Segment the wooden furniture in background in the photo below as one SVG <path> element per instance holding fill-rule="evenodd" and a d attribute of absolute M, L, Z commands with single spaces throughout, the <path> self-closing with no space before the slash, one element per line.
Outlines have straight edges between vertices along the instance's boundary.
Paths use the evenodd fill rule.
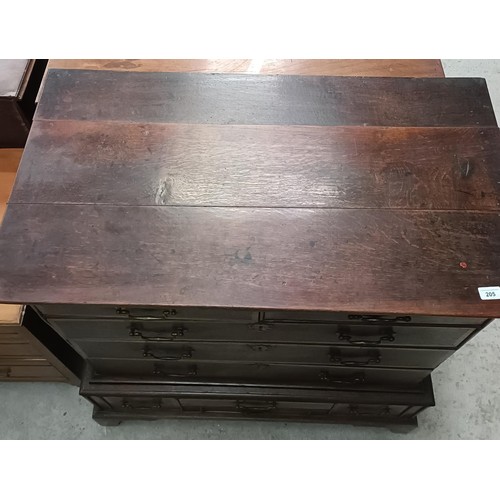
<path fill-rule="evenodd" d="M 47 60 L 9 60 L 1 59 L 0 64 L 0 148 L 23 148 L 26 141 L 36 105 L 36 98 L 47 64 Z"/>
<path fill-rule="evenodd" d="M 79 383 L 79 379 L 59 358 L 54 352 L 48 349 L 40 337 L 44 337 L 43 330 L 50 330 L 49 335 L 53 335 L 52 331 L 31 309 L 24 306 L 0 304 L 0 381 L 42 381 L 69 382 L 76 385 Z"/>
<path fill-rule="evenodd" d="M 60 360 L 68 358 L 78 366 L 78 360 L 69 345 L 56 336 L 44 322 L 28 307 L 12 304 L 0 304 L 0 380 L 17 381 L 65 381 L 75 384 L 79 384 L 79 378 Z M 46 65 L 46 61 L 24 60 L 0 60 L 0 225 L 1 225 L 23 151 L 22 147 L 25 143 L 35 108 L 35 102 L 42 76 Z"/>
<path fill-rule="evenodd" d="M 0 304 L 0 381 L 64 381 L 76 384 L 80 383 L 77 375 L 82 369 L 73 368 L 74 372 L 67 367 L 64 360 L 70 359 L 70 366 L 78 367 L 81 362 L 76 357 L 72 349 L 61 339 L 30 309 L 22 305 L 10 304 Z M 0 149 L 0 226 L 1 226 L 10 192 L 14 181 L 16 172 L 23 149 Z"/>

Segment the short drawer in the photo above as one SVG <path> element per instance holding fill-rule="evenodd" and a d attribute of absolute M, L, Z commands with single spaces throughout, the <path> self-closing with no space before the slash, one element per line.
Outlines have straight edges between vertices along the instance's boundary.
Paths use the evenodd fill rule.
<path fill-rule="evenodd" d="M 156 307 L 119 306 L 73 305 L 51 305 L 38 305 L 37 308 L 43 315 L 49 318 L 63 317 L 74 318 L 115 318 L 129 320 L 141 321 L 200 320 L 244 321 L 246 322 L 257 321 L 259 312 L 247 309 L 231 309 L 192 307 L 172 307 L 168 306 Z"/>
<path fill-rule="evenodd" d="M 164 361 L 148 359 L 138 360 L 110 359 L 90 359 L 89 363 L 95 371 L 94 378 L 103 381 L 138 381 L 188 383 L 198 382 L 207 383 L 228 383 L 244 385 L 331 387 L 363 388 L 377 386 L 386 386 L 407 388 L 411 386 L 416 386 L 432 371 L 428 370 L 377 368 L 297 365 L 262 363 L 230 363 L 178 361 Z"/>
<path fill-rule="evenodd" d="M 23 333 L 19 330 L 4 328 L 5 329 L 0 328 L 0 350 L 1 348 L 1 344 L 8 343 L 22 343 L 25 339 Z"/>
<path fill-rule="evenodd" d="M 24 329 L 21 325 L 13 324 L 0 324 L 0 343 L 9 343 L 7 342 L 21 343 L 25 342 Z"/>
<path fill-rule="evenodd" d="M 401 367 L 432 369 L 436 367 L 455 351 L 449 350 L 440 350 L 393 348 L 333 347 L 326 345 L 313 345 L 260 343 L 184 342 L 131 341 L 127 342 L 78 340 L 74 342 L 81 352 L 90 358 L 113 358 L 139 360 L 146 358 L 157 360 L 174 360 L 248 362 L 260 362 L 294 364 L 357 366 Z"/>
<path fill-rule="evenodd" d="M 32 358 L 43 359 L 41 355 L 31 344 L 27 343 L 4 343 L 0 342 L 0 358 L 7 357 L 28 357 Z"/>
<path fill-rule="evenodd" d="M 0 380 L 5 381 L 65 381 L 66 379 L 53 367 L 47 364 L 38 364 L 27 362 L 23 360 L 13 360 L 10 364 L 2 363 L 0 366 Z"/>
<path fill-rule="evenodd" d="M 304 322 L 345 322 L 357 324 L 401 324 L 405 325 L 414 324 L 464 325 L 479 326 L 486 322 L 485 318 L 471 317 L 457 317 L 435 316 L 396 314 L 358 314 L 330 312 L 298 311 L 267 311 L 262 314 L 265 321 L 281 321 Z"/>
<path fill-rule="evenodd" d="M 211 341 L 319 344 L 355 346 L 383 346 L 455 348 L 476 330 L 471 327 L 417 326 L 398 325 L 332 324 L 273 323 L 260 322 L 234 323 L 173 321 L 131 321 L 84 319 L 73 319 L 53 318 L 50 322 L 62 335 L 69 339 L 114 339 L 127 340 L 131 339 L 161 341 Z"/>

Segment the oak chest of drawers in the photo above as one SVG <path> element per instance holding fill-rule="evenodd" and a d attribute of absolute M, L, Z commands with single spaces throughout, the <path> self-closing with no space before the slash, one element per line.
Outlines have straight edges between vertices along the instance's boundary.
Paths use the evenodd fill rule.
<path fill-rule="evenodd" d="M 498 300 L 486 300 L 482 288 L 500 286 L 500 136 L 483 79 L 356 78 L 142 73 L 131 74 L 108 71 L 51 70 L 0 235 L 0 247 L 6 256 L 0 268 L 0 300 L 27 302 L 86 361 L 80 393 L 95 404 L 94 419 L 106 425 L 133 418 L 255 418 L 326 422 L 414 425 L 417 413 L 434 404 L 430 372 L 500 313 Z"/>

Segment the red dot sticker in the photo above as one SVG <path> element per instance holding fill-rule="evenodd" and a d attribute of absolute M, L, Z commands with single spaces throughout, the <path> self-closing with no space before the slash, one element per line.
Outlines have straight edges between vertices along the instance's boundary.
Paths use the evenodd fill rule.
<path fill-rule="evenodd" d="M 467 263 L 462 261 L 463 262 L 459 262 L 461 263 L 459 264 L 462 269 L 467 269 L 468 266 Z"/>

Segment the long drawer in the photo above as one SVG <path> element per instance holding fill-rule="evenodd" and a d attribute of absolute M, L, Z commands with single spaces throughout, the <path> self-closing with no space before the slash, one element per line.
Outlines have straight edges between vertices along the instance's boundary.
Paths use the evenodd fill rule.
<path fill-rule="evenodd" d="M 225 363 L 202 361 L 198 362 L 184 361 L 163 361 L 151 359 L 135 360 L 101 358 L 88 360 L 95 371 L 95 379 L 121 381 L 138 381 L 188 383 L 198 382 L 207 383 L 224 383 L 248 385 L 327 387 L 355 387 L 359 389 L 386 386 L 407 388 L 416 386 L 429 374 L 432 370 L 376 368 L 278 364 L 264 363 Z"/>
<path fill-rule="evenodd" d="M 19 359 L 5 360 L 0 360 L 0 380 L 5 381 L 18 381 L 29 380 L 62 381 L 66 380 L 63 375 L 47 362 L 39 360 L 27 360 Z"/>
<path fill-rule="evenodd" d="M 172 398 L 142 398 L 126 397 L 122 398 L 108 397 L 106 399 L 112 409 L 119 411 L 164 411 L 173 415 L 188 414 L 188 413 L 203 414 L 215 413 L 222 416 L 229 416 L 243 414 L 255 416 L 264 415 L 280 416 L 284 417 L 289 416 L 338 415 L 391 416 L 398 417 L 403 415 L 412 416 L 422 408 L 402 405 L 379 404 L 375 405 L 363 404 L 350 404 L 342 403 L 336 404 L 320 402 L 296 401 L 277 401 L 273 399 L 252 400 L 244 399 Z"/>
<path fill-rule="evenodd" d="M 157 360 L 227 361 L 236 362 L 253 362 L 322 365 L 400 367 L 432 369 L 436 367 L 455 351 L 449 350 L 440 350 L 393 348 L 335 347 L 320 345 L 241 343 L 207 342 L 174 342 L 132 341 L 126 342 L 116 341 L 80 340 L 74 342 L 88 358 L 113 358 L 138 360 L 146 358 Z"/>
<path fill-rule="evenodd" d="M 130 339 L 164 341 L 210 341 L 276 343 L 292 343 L 367 346 L 436 347 L 456 347 L 475 331 L 473 327 L 416 326 L 400 325 L 387 326 L 379 325 L 312 324 L 292 323 L 235 323 L 172 321 L 129 321 L 94 319 L 60 319 L 51 319 L 51 324 L 64 336 L 70 339 L 117 339 L 126 340 Z"/>
<path fill-rule="evenodd" d="M 0 358 L 5 357 L 27 357 L 34 358 L 43 359 L 43 357 L 38 350 L 28 343 L 13 343 L 1 342 L 0 338 Z"/>

